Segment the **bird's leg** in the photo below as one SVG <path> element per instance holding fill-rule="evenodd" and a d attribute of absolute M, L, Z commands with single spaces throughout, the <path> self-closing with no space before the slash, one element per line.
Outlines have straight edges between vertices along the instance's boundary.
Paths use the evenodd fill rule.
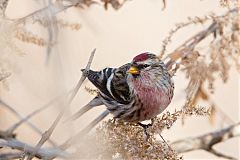
<path fill-rule="evenodd" d="M 142 127 L 144 129 L 144 133 L 148 136 L 146 137 L 149 137 L 149 135 L 147 131 L 147 130 L 149 126 L 149 124 L 143 124 L 139 122 L 138 121 L 138 125 Z"/>
<path fill-rule="evenodd" d="M 143 124 L 139 122 L 137 124 L 143 128 L 144 129 L 144 133 L 146 136 L 146 138 L 147 142 L 150 136 L 148 132 L 147 131 L 148 126 L 149 128 L 148 124 L 146 125 L 147 124 Z"/>
<path fill-rule="evenodd" d="M 153 119 L 151 119 L 151 123 L 147 124 L 143 124 L 140 122 L 138 122 L 138 125 L 142 127 L 143 127 L 144 131 L 144 132 L 147 137 L 146 139 L 148 140 L 150 137 L 150 135 L 147 131 L 147 129 L 153 125 Z"/>

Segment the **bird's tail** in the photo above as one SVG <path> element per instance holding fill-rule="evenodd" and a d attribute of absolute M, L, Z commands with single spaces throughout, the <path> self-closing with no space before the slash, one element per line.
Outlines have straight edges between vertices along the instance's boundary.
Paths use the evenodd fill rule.
<path fill-rule="evenodd" d="M 91 100 L 88 104 L 83 107 L 77 112 L 65 121 L 72 121 L 77 119 L 87 112 L 88 111 L 93 108 L 97 106 L 103 105 L 103 104 L 99 97 L 97 95 L 95 98 Z"/>

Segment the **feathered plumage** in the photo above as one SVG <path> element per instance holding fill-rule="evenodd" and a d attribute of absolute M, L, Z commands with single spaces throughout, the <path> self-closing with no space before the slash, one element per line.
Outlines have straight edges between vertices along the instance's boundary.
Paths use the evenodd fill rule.
<path fill-rule="evenodd" d="M 156 55 L 149 53 L 143 53 L 133 58 L 132 62 L 124 65 L 118 68 L 106 68 L 100 71 L 94 71 L 90 70 L 86 73 L 87 77 L 99 90 L 99 94 L 94 99 L 81 109 L 78 113 L 73 116 L 75 119 L 83 114 L 93 107 L 104 104 L 109 112 L 113 114 L 114 118 L 132 122 L 137 122 L 142 121 L 153 118 L 164 110 L 169 104 L 173 96 L 174 85 L 168 72 L 164 64 Z M 108 114 L 104 114 L 104 117 L 98 118 L 98 122 L 102 120 Z"/>

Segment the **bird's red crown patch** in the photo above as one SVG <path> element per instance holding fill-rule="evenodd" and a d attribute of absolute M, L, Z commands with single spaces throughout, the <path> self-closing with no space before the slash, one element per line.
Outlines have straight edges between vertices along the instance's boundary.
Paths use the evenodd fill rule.
<path fill-rule="evenodd" d="M 149 54 L 146 52 L 144 53 L 142 53 L 134 57 L 133 60 L 134 62 L 138 62 L 146 60 L 149 58 Z"/>

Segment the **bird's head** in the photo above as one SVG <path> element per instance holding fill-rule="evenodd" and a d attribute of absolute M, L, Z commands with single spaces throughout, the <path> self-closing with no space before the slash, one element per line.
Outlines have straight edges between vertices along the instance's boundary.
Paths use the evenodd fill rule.
<path fill-rule="evenodd" d="M 161 97 L 161 96 L 166 98 L 166 100 L 169 100 L 167 96 L 172 97 L 172 93 L 173 87 L 173 83 L 164 63 L 155 55 L 147 52 L 148 53 L 144 53 L 140 54 L 133 58 L 132 62 L 130 63 L 130 67 L 127 72 L 128 73 L 127 80 L 130 90 L 137 94 L 137 95 L 143 99 L 143 101 L 155 101 L 154 97 L 156 97 L 156 95 L 160 95 L 158 96 L 157 96 L 160 101 L 159 96 Z"/>
<path fill-rule="evenodd" d="M 128 74 L 130 74 L 135 78 L 141 77 L 141 76 L 149 74 L 153 74 L 161 71 L 164 66 L 164 65 L 157 56 L 151 53 L 147 52 L 146 53 L 142 53 L 134 57 L 131 63 L 131 66 L 129 70 L 128 69 Z"/>

